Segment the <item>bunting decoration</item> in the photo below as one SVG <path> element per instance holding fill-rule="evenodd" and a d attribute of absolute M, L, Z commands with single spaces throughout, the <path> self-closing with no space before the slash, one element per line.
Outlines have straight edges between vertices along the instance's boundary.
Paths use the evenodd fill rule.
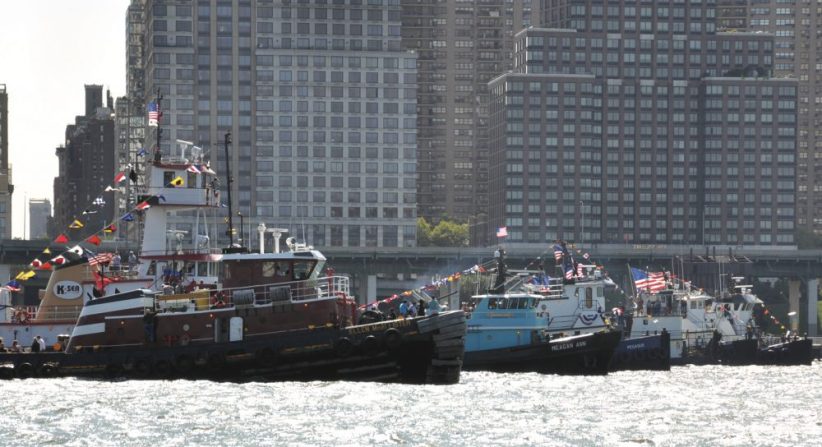
<path fill-rule="evenodd" d="M 31 268 L 35 268 L 36 269 L 42 265 L 42 263 L 39 259 L 35 258 L 29 265 Z"/>
<path fill-rule="evenodd" d="M 134 215 L 130 212 L 128 212 L 119 219 L 126 222 L 130 222 L 134 221 Z"/>
<path fill-rule="evenodd" d="M 136 184 L 138 180 L 138 177 L 136 172 L 134 169 L 130 169 L 129 176 L 129 178 L 131 182 Z"/>
<path fill-rule="evenodd" d="M 84 227 L 84 224 L 80 221 L 76 219 L 69 225 L 69 227 L 67 228 L 74 229 L 80 229 Z"/>
<path fill-rule="evenodd" d="M 92 203 L 97 206 L 104 206 L 106 203 L 103 197 L 101 196 L 97 196 Z"/>
<path fill-rule="evenodd" d="M 85 239 L 85 242 L 89 243 L 93 245 L 98 246 L 100 245 L 102 241 L 100 237 L 95 234 L 92 235 Z"/>
<path fill-rule="evenodd" d="M 111 224 L 106 227 L 102 230 L 106 233 L 111 233 L 116 232 L 117 229 L 115 225 L 113 224 Z M 92 243 L 94 243 L 90 241 L 88 239 L 87 241 Z M 96 244 L 94 245 L 98 245 L 100 244 Z"/>
<path fill-rule="evenodd" d="M 32 270 L 25 272 L 20 272 L 15 278 L 15 280 L 18 280 L 25 281 L 35 276 L 36 272 Z"/>
<path fill-rule="evenodd" d="M 56 265 L 61 265 L 65 263 L 67 259 L 62 255 L 58 255 L 57 257 L 51 259 L 50 262 Z"/>
<path fill-rule="evenodd" d="M 106 192 L 117 191 L 117 188 L 114 187 L 110 185 L 106 187 L 104 191 Z"/>
<path fill-rule="evenodd" d="M 137 152 L 136 156 L 141 157 L 141 156 L 145 156 L 147 152 L 145 148 L 139 148 L 141 149 Z"/>
<path fill-rule="evenodd" d="M 22 289 L 20 283 L 15 280 L 12 280 L 7 283 L 6 283 L 4 287 L 13 292 L 18 292 Z"/>
<path fill-rule="evenodd" d="M 183 185 L 184 181 L 182 177 L 180 176 L 178 176 L 176 177 L 170 181 L 170 185 L 173 186 L 179 186 Z"/>
<path fill-rule="evenodd" d="M 56 244 L 65 244 L 69 242 L 69 241 L 68 237 L 64 234 L 62 233 L 56 237 L 53 242 Z"/>
<path fill-rule="evenodd" d="M 44 263 L 43 262 L 39 269 L 40 270 L 50 270 L 52 267 L 52 265 L 50 261 L 48 261 Z"/>
<path fill-rule="evenodd" d="M 134 208 L 139 211 L 141 211 L 150 208 L 150 204 L 146 201 L 143 201 Z M 127 213 L 127 215 L 130 215 L 130 213 Z M 131 220 L 133 220 L 133 215 L 132 218 Z"/>
<path fill-rule="evenodd" d="M 192 164 L 191 166 L 190 164 L 186 170 L 188 172 L 189 172 L 197 174 L 201 174 L 201 173 L 200 169 L 196 168 L 198 167 Z"/>
<path fill-rule="evenodd" d="M 75 245 L 75 246 L 68 250 L 68 252 L 73 253 L 79 256 L 82 256 L 84 252 L 83 248 L 79 245 Z"/>
<path fill-rule="evenodd" d="M 121 171 L 122 172 L 117 173 L 114 179 L 114 183 L 117 184 L 121 183 L 126 178 L 126 174 L 125 173 Z"/>

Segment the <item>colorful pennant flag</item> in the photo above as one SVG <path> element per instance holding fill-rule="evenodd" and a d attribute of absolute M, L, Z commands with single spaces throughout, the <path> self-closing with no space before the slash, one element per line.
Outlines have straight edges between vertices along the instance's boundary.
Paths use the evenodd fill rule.
<path fill-rule="evenodd" d="M 24 272 L 22 272 L 22 271 L 16 275 L 15 279 L 25 281 L 35 276 L 36 272 L 32 270 Z"/>
<path fill-rule="evenodd" d="M 187 169 L 186 168 L 187 172 L 198 174 L 202 173 L 201 172 L 199 168 L 198 170 L 198 167 L 194 165 L 189 165 Z"/>
<path fill-rule="evenodd" d="M 13 292 L 19 292 L 21 287 L 20 283 L 15 280 L 12 280 L 7 283 L 6 283 L 4 287 Z"/>
<path fill-rule="evenodd" d="M 52 268 L 52 265 L 50 261 L 47 261 L 41 265 L 39 269 L 40 270 L 48 270 Z"/>
<path fill-rule="evenodd" d="M 127 175 L 123 172 L 118 172 L 120 173 L 117 173 L 114 179 L 114 183 L 117 184 L 118 184 L 124 180 L 125 180 L 126 176 Z"/>
<path fill-rule="evenodd" d="M 104 206 L 106 203 L 103 197 L 102 196 L 98 196 L 98 197 L 94 199 L 93 204 L 99 206 Z"/>
<path fill-rule="evenodd" d="M 104 191 L 107 192 L 115 191 L 118 189 L 110 185 L 106 187 Z"/>
<path fill-rule="evenodd" d="M 53 242 L 56 244 L 65 244 L 69 242 L 69 240 L 67 236 L 66 235 L 61 233 L 61 234 L 56 237 Z M 51 251 L 47 252 L 48 248 L 43 252 L 46 253 L 51 253 L 49 252 Z"/>
<path fill-rule="evenodd" d="M 175 186 L 179 186 L 183 185 L 184 181 L 182 177 L 180 176 L 178 176 L 171 180 L 170 185 Z"/>
<path fill-rule="evenodd" d="M 156 102 L 150 102 L 147 106 L 148 122 L 148 126 L 157 127 L 159 122 L 160 116 L 159 108 Z"/>
<path fill-rule="evenodd" d="M 503 226 L 503 227 L 498 228 L 496 235 L 497 238 L 503 238 L 508 236 L 507 227 Z"/>
<path fill-rule="evenodd" d="M 104 229 L 103 231 L 107 233 L 112 233 L 116 231 L 117 229 L 115 225 L 113 224 L 111 224 L 105 228 Z M 96 243 L 95 245 L 97 245 Z"/>
<path fill-rule="evenodd" d="M 139 211 L 141 211 L 150 208 L 150 204 L 146 201 L 143 201 L 134 208 Z M 130 213 L 129 213 L 126 215 L 130 215 Z M 133 221 L 133 216 L 132 219 Z"/>
<path fill-rule="evenodd" d="M 96 234 L 89 236 L 85 241 L 96 246 L 100 245 L 102 241 Z"/>
<path fill-rule="evenodd" d="M 69 226 L 69 228 L 74 229 L 79 229 L 84 227 L 84 224 L 80 221 L 76 219 Z"/>
<path fill-rule="evenodd" d="M 126 222 L 132 222 L 134 219 L 134 215 L 130 212 L 128 212 L 119 219 Z"/>
<path fill-rule="evenodd" d="M 57 257 L 51 259 L 50 262 L 56 265 L 61 265 L 66 262 L 66 258 L 62 255 L 58 255 Z"/>
<path fill-rule="evenodd" d="M 136 155 L 139 157 L 139 156 L 143 156 L 146 155 L 147 152 L 145 148 L 141 148 L 137 153 Z"/>
<path fill-rule="evenodd" d="M 38 259 L 36 258 L 28 265 L 33 268 L 37 268 L 41 266 L 42 264 L 42 262 Z"/>
<path fill-rule="evenodd" d="M 75 245 L 75 246 L 69 249 L 68 252 L 76 254 L 79 256 L 82 256 L 84 252 L 83 248 L 79 245 Z"/>

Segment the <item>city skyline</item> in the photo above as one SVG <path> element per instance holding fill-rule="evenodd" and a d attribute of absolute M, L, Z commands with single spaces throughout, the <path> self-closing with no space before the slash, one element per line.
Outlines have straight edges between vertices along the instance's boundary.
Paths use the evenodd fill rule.
<path fill-rule="evenodd" d="M 4 3 L 4 14 L 0 15 L 0 54 L 4 62 L 0 74 L 0 83 L 5 84 L 9 99 L 9 159 L 14 183 L 12 237 L 24 237 L 28 198 L 43 198 L 53 200 L 53 181 L 57 173 L 56 148 L 64 144 L 65 128 L 83 113 L 85 84 L 102 84 L 115 98 L 125 94 L 125 25 L 128 0 L 94 0 L 72 3 L 43 0 Z"/>

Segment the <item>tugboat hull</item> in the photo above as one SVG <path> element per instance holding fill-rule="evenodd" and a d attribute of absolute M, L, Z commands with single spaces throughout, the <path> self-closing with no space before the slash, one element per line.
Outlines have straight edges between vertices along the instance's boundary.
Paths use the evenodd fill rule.
<path fill-rule="evenodd" d="M 658 370 L 665 371 L 670 370 L 671 363 L 670 348 L 670 334 L 664 330 L 661 334 L 645 336 L 627 339 L 623 339 L 619 344 L 609 366 L 609 371 L 628 370 Z"/>
<path fill-rule="evenodd" d="M 609 362 L 620 339 L 619 331 L 602 331 L 598 332 L 554 339 L 549 341 L 532 343 L 528 345 L 496 349 L 471 351 L 465 353 L 464 369 L 473 370 L 486 370 L 500 372 L 534 372 L 576 375 L 581 374 L 588 374 L 592 375 L 607 374 Z"/>
<path fill-rule="evenodd" d="M 459 382 L 466 326 L 464 314 L 459 310 L 424 318 L 388 321 L 344 328 L 324 327 L 284 331 L 234 342 L 162 346 L 151 345 L 102 349 L 86 346 L 76 352 L 14 353 L 0 353 L 1 377 L 44 377 L 61 375 L 80 376 L 154 378 L 198 378 L 222 380 L 356 380 L 413 383 L 448 384 Z"/>

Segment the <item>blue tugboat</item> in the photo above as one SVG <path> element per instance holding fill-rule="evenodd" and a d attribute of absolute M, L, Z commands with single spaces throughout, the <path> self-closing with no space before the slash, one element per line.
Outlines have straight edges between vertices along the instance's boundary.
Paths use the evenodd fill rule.
<path fill-rule="evenodd" d="M 564 284 L 560 281 L 537 285 L 529 283 L 530 274 L 521 274 L 508 281 L 502 251 L 496 254 L 498 264 L 496 284 L 488 293 L 474 296 L 463 306 L 468 312 L 468 329 L 466 335 L 463 368 L 511 372 L 528 371 L 565 374 L 607 374 L 611 360 L 621 339 L 621 332 L 606 327 L 602 315 L 604 300 L 604 283 L 603 279 L 578 280 Z"/>

